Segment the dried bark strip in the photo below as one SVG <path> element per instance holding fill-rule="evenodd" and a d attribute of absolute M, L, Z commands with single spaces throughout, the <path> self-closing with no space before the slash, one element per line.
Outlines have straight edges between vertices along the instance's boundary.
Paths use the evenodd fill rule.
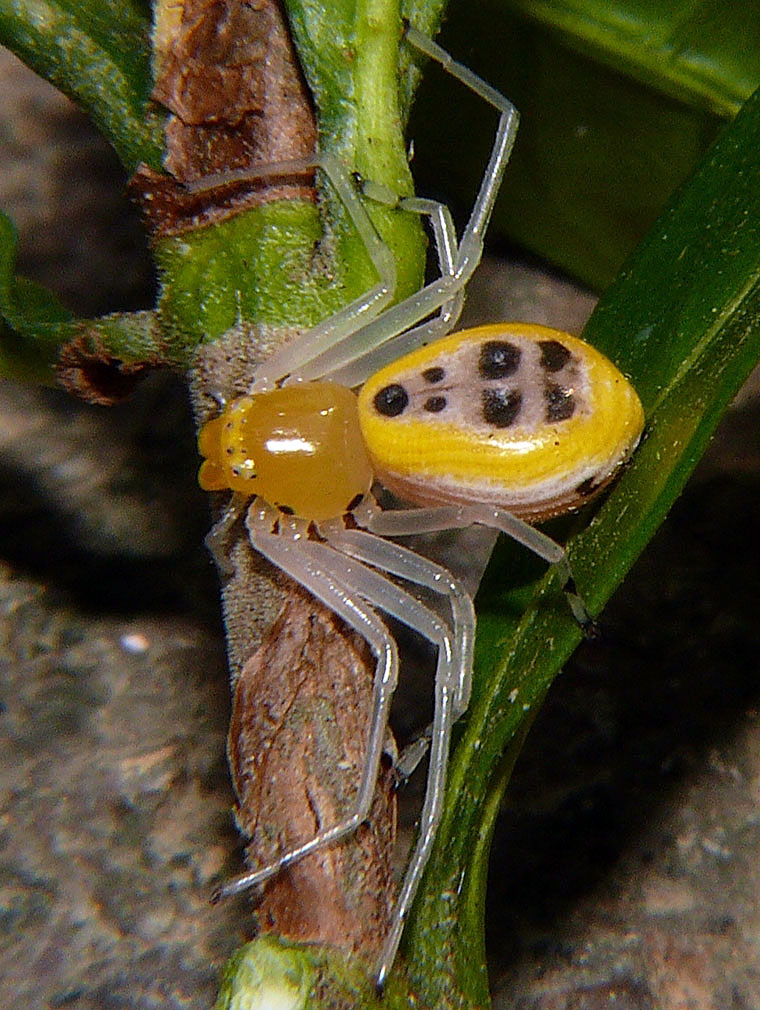
<path fill-rule="evenodd" d="M 237 682 L 228 742 L 229 760 L 239 804 L 236 814 L 240 830 L 251 839 L 245 853 L 250 866 L 263 866 L 286 850 L 303 843 L 351 812 L 363 767 L 373 695 L 372 662 L 366 643 L 305 593 L 296 589 L 288 593 L 283 611 L 262 646 L 245 667 Z M 258 916 L 263 932 L 275 932 L 293 939 L 331 944 L 371 960 L 378 954 L 388 929 L 393 906 L 391 860 L 396 826 L 391 761 L 382 770 L 370 818 L 356 833 L 293 864 L 265 886 Z"/>
<path fill-rule="evenodd" d="M 94 325 L 90 331 L 86 330 L 72 340 L 61 346 L 56 371 L 56 378 L 59 385 L 70 393 L 87 402 L 105 406 L 112 406 L 129 396 L 148 372 L 165 363 L 158 358 L 126 362 L 115 356 L 106 348 L 97 334 L 97 329 Z"/>
<path fill-rule="evenodd" d="M 155 7 L 154 58 L 155 82 L 153 97 L 170 111 L 165 131 L 167 148 L 164 164 L 169 177 L 141 165 L 132 180 L 130 190 L 141 206 L 153 236 L 175 235 L 236 214 L 242 209 L 278 199 L 315 199 L 309 173 L 269 182 L 234 184 L 201 194 L 188 194 L 181 184 L 237 169 L 307 157 L 316 147 L 316 125 L 308 91 L 303 80 L 280 3 L 275 0 L 184 0 L 163 0 Z"/>

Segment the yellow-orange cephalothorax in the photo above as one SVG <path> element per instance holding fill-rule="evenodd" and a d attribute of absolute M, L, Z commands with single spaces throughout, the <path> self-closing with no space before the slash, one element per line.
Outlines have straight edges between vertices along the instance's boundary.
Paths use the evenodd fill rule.
<path fill-rule="evenodd" d="M 231 490 L 261 497 L 274 506 L 303 518 L 319 520 L 341 515 L 352 502 L 369 490 L 372 478 L 370 463 L 362 440 L 358 421 L 356 396 L 346 388 L 331 382 L 315 382 L 289 386 L 268 392 L 241 397 L 229 405 L 220 416 L 207 422 L 200 431 L 198 443 L 200 452 L 205 458 L 199 473 L 199 484 L 206 490 Z"/>

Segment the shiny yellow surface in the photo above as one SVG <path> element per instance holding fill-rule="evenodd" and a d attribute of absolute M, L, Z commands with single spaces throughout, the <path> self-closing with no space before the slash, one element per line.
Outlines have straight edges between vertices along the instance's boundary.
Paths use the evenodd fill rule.
<path fill-rule="evenodd" d="M 205 458 L 199 473 L 199 484 L 206 490 L 232 490 L 262 497 L 269 503 L 307 519 L 325 519 L 341 515 L 356 496 L 367 492 L 373 478 L 358 422 L 356 397 L 351 391 L 334 383 L 318 382 L 294 385 L 265 393 L 241 397 L 201 428 L 198 441 L 199 450 Z"/>
<path fill-rule="evenodd" d="M 359 417 L 362 431 L 377 477 L 404 499 L 420 504 L 478 501 L 498 504 L 528 518 L 544 518 L 580 504 L 607 482 L 636 446 L 643 427 L 643 412 L 636 392 L 619 370 L 602 354 L 579 339 L 542 326 L 522 324 L 495 324 L 456 333 L 405 356 L 372 376 L 359 394 Z M 524 348 L 522 360 L 528 363 L 512 378 L 489 384 L 519 389 L 526 401 L 543 396 L 550 376 L 537 365 L 542 342 L 558 341 L 571 352 L 577 383 L 571 391 L 578 399 L 578 408 L 570 419 L 552 422 L 517 423 L 501 428 L 487 425 L 479 407 L 486 384 L 469 361 L 477 361 L 478 347 L 493 340 L 510 340 Z M 372 404 L 378 392 L 394 382 L 412 390 L 409 408 L 397 417 L 383 417 Z M 446 420 L 451 410 L 426 414 L 418 405 L 427 391 L 444 394 L 456 407 L 454 420 Z M 421 373 L 442 366 L 450 380 L 420 389 Z"/>

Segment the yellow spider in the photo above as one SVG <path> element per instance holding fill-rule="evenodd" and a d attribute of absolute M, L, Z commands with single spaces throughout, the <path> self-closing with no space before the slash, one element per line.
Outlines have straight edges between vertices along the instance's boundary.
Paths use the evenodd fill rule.
<path fill-rule="evenodd" d="M 459 315 L 465 285 L 481 257 L 484 233 L 514 141 L 518 117 L 511 103 L 410 26 L 405 37 L 497 109 L 500 119 L 490 159 L 467 225 L 459 241 L 447 208 L 435 201 L 396 197 L 375 183 L 358 182 L 363 195 L 431 218 L 441 275 L 412 296 L 389 308 L 395 282 L 394 260 L 367 216 L 355 181 L 337 161 L 322 153 L 310 161 L 265 167 L 260 174 L 318 165 L 335 187 L 367 247 L 381 279 L 368 293 L 271 357 L 258 371 L 250 390 L 202 427 L 198 443 L 204 459 L 198 479 L 204 489 L 235 491 L 230 507 L 210 535 L 211 549 L 221 561 L 225 534 L 246 504 L 245 524 L 253 547 L 308 590 L 367 640 L 376 658 L 374 704 L 365 765 L 351 815 L 268 864 L 222 887 L 225 895 L 262 883 L 291 863 L 355 830 L 369 814 L 398 667 L 396 645 L 378 612 L 393 616 L 428 639 L 438 650 L 429 769 L 418 838 L 411 856 L 376 974 L 381 987 L 395 958 L 404 923 L 428 859 L 440 816 L 452 726 L 469 702 L 475 622 L 472 600 L 457 578 L 439 565 L 388 538 L 481 524 L 501 530 L 562 570 L 571 608 L 581 623 L 589 618 L 574 588 L 564 549 L 530 524 L 579 507 L 606 485 L 632 453 L 644 427 L 639 397 L 624 376 L 602 354 L 575 337 L 537 325 L 500 323 L 446 335 Z M 452 621 L 446 623 L 393 578 L 431 589 L 448 599 Z M 370 489 L 376 480 L 406 504 L 394 510 L 381 510 Z"/>

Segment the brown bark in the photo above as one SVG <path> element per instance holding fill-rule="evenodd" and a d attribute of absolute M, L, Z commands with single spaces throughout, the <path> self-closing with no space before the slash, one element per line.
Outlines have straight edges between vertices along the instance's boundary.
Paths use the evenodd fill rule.
<path fill-rule="evenodd" d="M 238 801 L 237 818 L 241 831 L 251 839 L 245 854 L 252 869 L 265 865 L 284 852 L 306 842 L 352 812 L 363 768 L 372 704 L 372 659 L 364 641 L 302 591 L 288 592 L 283 610 L 266 640 L 245 667 L 237 681 L 228 744 L 229 760 Z M 292 864 L 266 885 L 258 916 L 262 930 L 304 940 L 326 943 L 372 958 L 379 953 L 391 919 L 393 890 L 391 859 L 396 825 L 391 758 L 384 762 L 371 814 L 357 832 Z"/>
<path fill-rule="evenodd" d="M 248 207 L 279 199 L 314 199 L 314 192 L 309 173 L 256 182 L 230 183 L 204 194 L 188 193 L 182 184 L 262 165 L 308 157 L 316 147 L 316 127 L 308 89 L 302 77 L 282 9 L 277 0 L 249 0 L 245 3 L 226 0 L 166 0 L 156 6 L 154 42 L 155 99 L 170 111 L 166 126 L 165 175 L 141 165 L 130 184 L 153 235 L 174 235 L 233 215 Z"/>

